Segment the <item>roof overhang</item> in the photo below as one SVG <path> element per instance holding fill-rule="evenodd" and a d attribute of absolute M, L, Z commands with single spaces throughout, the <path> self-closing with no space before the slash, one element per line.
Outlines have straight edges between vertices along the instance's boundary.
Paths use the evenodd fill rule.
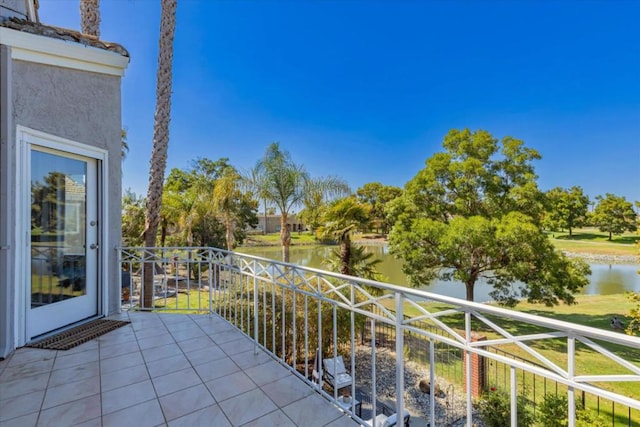
<path fill-rule="evenodd" d="M 78 43 L 24 32 L 0 26 L 0 44 L 11 47 L 11 59 L 19 60 L 104 74 L 116 76 L 123 76 L 129 62 L 129 58 L 118 53 Z"/>

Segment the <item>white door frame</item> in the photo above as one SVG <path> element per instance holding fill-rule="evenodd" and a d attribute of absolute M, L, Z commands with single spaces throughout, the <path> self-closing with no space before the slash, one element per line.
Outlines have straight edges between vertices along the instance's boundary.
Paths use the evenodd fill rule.
<path fill-rule="evenodd" d="M 29 335 L 27 306 L 30 301 L 30 291 L 25 284 L 30 274 L 30 258 L 27 226 L 30 222 L 30 189 L 26 187 L 29 181 L 28 175 L 30 167 L 26 164 L 31 145 L 35 145 L 90 158 L 97 160 L 97 170 L 98 188 L 97 203 L 99 227 L 98 240 L 100 247 L 98 258 L 98 269 L 97 273 L 98 297 L 97 316 L 107 314 L 108 300 L 107 285 L 109 281 L 107 264 L 108 258 L 108 248 L 106 242 L 109 242 L 107 231 L 109 229 L 107 188 L 108 182 L 108 151 L 103 149 L 80 143 L 19 125 L 16 132 L 16 188 L 15 195 L 16 217 L 15 231 L 16 245 L 15 270 L 16 274 L 15 287 L 16 308 L 15 315 L 16 335 L 19 346 L 26 344 L 30 339 Z"/>

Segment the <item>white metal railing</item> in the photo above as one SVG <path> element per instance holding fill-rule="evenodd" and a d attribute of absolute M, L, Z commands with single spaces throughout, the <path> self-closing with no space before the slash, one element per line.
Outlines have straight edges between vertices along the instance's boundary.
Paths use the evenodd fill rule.
<path fill-rule="evenodd" d="M 269 352 L 296 375 L 311 384 L 314 354 L 335 357 L 339 351 L 348 352 L 350 373 L 356 375 L 354 351 L 357 333 L 356 326 L 369 321 L 371 325 L 371 379 L 372 414 L 376 414 L 375 332 L 377 323 L 390 325 L 395 331 L 395 352 L 397 359 L 395 377 L 395 412 L 402 415 L 404 408 L 404 336 L 409 333 L 430 342 L 429 367 L 431 384 L 435 384 L 434 344 L 446 344 L 463 352 L 465 356 L 466 390 L 471 390 L 472 367 L 471 356 L 475 354 L 510 367 L 511 405 L 515 410 L 518 394 L 516 372 L 521 370 L 566 386 L 569 408 L 569 425 L 574 427 L 576 392 L 588 393 L 628 408 L 630 426 L 633 417 L 640 415 L 640 399 L 616 391 L 616 383 L 640 382 L 640 365 L 624 356 L 640 350 L 640 338 L 613 332 L 422 291 L 213 248 L 135 248 L 118 248 L 122 270 L 122 286 L 131 288 L 130 301 L 123 301 L 123 308 L 188 311 L 217 313 L 245 332 L 260 347 Z M 611 368 L 596 375 L 576 372 L 576 360 L 585 349 L 604 359 Z M 485 347 L 506 345 L 519 350 L 529 359 L 515 359 L 490 351 Z M 559 362 L 551 360 L 544 354 L 544 346 L 566 347 L 565 359 Z M 537 326 L 541 332 L 520 335 L 509 331 L 509 326 L 518 323 Z M 473 419 L 473 403 L 471 393 L 466 393 L 466 424 L 471 427 Z M 153 300 L 148 308 L 141 305 L 145 286 L 153 286 Z M 434 387 L 430 388 L 428 419 L 436 420 Z M 477 331 L 491 336 L 487 340 L 475 342 L 470 337 Z M 313 386 L 328 398 L 338 399 L 337 390 L 329 394 L 318 384 Z M 358 378 L 354 377 L 350 395 L 355 396 Z M 516 426 L 517 411 L 512 410 L 511 426 Z M 363 423 L 353 407 L 347 412 Z M 438 330 L 422 328 L 426 321 Z M 144 263 L 154 268 L 144 270 Z M 383 291 L 381 296 L 371 290 Z"/>

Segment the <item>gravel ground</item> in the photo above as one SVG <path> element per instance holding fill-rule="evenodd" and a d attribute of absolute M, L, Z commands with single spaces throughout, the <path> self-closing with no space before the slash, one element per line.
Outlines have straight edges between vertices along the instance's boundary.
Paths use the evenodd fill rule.
<path fill-rule="evenodd" d="M 428 366 L 423 366 L 409 360 L 405 364 L 404 379 L 405 383 L 404 400 L 406 408 L 416 422 L 412 421 L 411 426 L 425 425 L 429 417 L 429 395 L 422 392 L 418 386 L 420 379 L 429 379 L 429 371 Z M 437 378 L 436 383 L 444 393 L 440 397 L 436 397 L 435 407 L 436 413 L 436 421 L 435 426 L 464 426 L 466 418 L 466 394 L 461 386 L 457 387 L 441 378 Z M 388 405 L 393 405 L 396 399 L 395 392 L 395 375 L 396 357 L 394 352 L 384 348 L 378 348 L 376 352 L 376 392 L 378 400 Z M 358 346 L 355 351 L 356 381 L 358 387 L 371 395 L 371 348 L 367 346 Z M 476 422 L 475 425 L 482 425 Z"/>

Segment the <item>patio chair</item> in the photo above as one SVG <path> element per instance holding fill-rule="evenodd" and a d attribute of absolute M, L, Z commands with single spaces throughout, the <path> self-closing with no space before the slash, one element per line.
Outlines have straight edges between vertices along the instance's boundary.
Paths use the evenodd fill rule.
<path fill-rule="evenodd" d="M 375 417 L 376 421 L 376 427 L 410 427 L 410 413 L 406 410 L 404 410 L 404 426 L 397 426 L 397 415 L 398 414 L 394 413 L 388 416 L 384 414 L 380 414 Z M 373 419 L 367 421 L 368 426 L 373 426 Z"/>
<path fill-rule="evenodd" d="M 342 356 L 337 356 L 334 360 L 334 358 L 323 359 L 323 380 L 329 384 L 334 389 L 338 390 L 353 385 L 353 378 L 347 373 Z"/>

